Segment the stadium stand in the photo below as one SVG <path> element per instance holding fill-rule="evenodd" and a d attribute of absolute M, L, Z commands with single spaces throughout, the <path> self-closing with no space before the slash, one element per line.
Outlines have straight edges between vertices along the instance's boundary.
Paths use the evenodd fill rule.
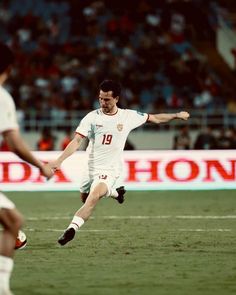
<path fill-rule="evenodd" d="M 16 100 L 19 117 L 23 130 L 42 130 L 46 125 L 60 130 L 77 126 L 79 119 L 89 110 L 97 106 L 96 97 L 97 86 L 103 79 L 108 77 L 120 80 L 125 89 L 121 106 L 155 112 L 184 108 L 191 111 L 192 117 L 190 128 L 198 128 L 209 124 L 216 126 L 235 127 L 235 106 L 229 96 L 235 93 L 233 87 L 224 87 L 224 72 L 212 65 L 211 55 L 199 45 L 207 40 L 214 44 L 218 18 L 218 14 L 228 9 L 212 1 L 130 1 L 124 5 L 115 1 L 57 1 L 5 0 L 0 2 L 0 20 L 1 40 L 7 42 L 17 54 L 14 72 L 8 86 Z M 228 68 L 223 62 L 221 66 Z M 233 110 L 233 117 L 229 114 Z"/>

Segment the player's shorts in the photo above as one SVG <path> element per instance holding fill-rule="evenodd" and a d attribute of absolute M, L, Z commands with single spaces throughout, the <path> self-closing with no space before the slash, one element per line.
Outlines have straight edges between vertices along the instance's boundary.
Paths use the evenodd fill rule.
<path fill-rule="evenodd" d="M 0 210 L 1 208 L 10 209 L 14 209 L 15 207 L 14 203 L 7 198 L 4 194 L 0 192 Z"/>
<path fill-rule="evenodd" d="M 109 195 L 111 191 L 112 188 L 115 188 L 114 189 L 120 186 L 121 186 L 121 177 L 117 176 L 115 176 L 110 172 L 106 172 L 102 171 L 104 172 L 99 172 L 92 174 L 94 175 L 85 174 L 81 180 L 80 185 L 80 192 L 85 193 L 89 193 L 92 187 L 93 187 L 102 182 L 103 183 L 104 183 L 107 185 L 108 193 L 107 195 Z"/>

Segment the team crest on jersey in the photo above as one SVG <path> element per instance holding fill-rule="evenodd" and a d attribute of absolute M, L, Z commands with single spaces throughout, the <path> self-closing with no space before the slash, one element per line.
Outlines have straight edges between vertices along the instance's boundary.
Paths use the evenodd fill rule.
<path fill-rule="evenodd" d="M 118 131 L 122 131 L 123 129 L 123 124 L 117 124 L 117 127 Z"/>

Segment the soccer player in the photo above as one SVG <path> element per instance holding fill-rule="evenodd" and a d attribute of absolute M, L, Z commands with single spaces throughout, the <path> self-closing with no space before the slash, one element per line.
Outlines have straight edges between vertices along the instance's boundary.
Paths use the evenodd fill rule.
<path fill-rule="evenodd" d="M 53 174 L 51 169 L 48 165 L 44 165 L 42 162 L 35 158 L 28 148 L 24 141 L 20 135 L 16 117 L 15 105 L 12 97 L 2 85 L 7 79 L 10 73 L 10 69 L 14 59 L 12 51 L 4 44 L 0 43 L 0 132 L 11 151 L 12 151 L 22 159 L 35 166 L 40 169 L 41 173 L 47 178 L 50 178 Z M 8 295 L 12 294 L 10 290 L 10 278 L 13 267 L 13 258 L 16 239 L 23 222 L 23 218 L 20 212 L 16 209 L 14 204 L 2 193 L 0 191 L 0 222 L 3 228 L 0 239 L 0 295 Z"/>
<path fill-rule="evenodd" d="M 58 240 L 59 244 L 64 245 L 74 238 L 76 231 L 87 221 L 100 198 L 108 196 L 114 196 L 118 197 L 118 192 L 114 189 L 119 186 L 117 182 L 119 181 L 122 173 L 122 155 L 126 140 L 130 131 L 147 122 L 151 122 L 157 124 L 168 122 L 174 119 L 188 120 L 190 113 L 183 111 L 171 114 L 149 114 L 138 112 L 134 110 L 117 108 L 117 105 L 121 91 L 121 87 L 119 83 L 111 80 L 105 80 L 100 85 L 99 98 L 100 108 L 90 112 L 82 119 L 77 129 L 74 137 L 62 153 L 57 159 L 49 164 L 55 170 L 59 169 L 62 162 L 79 148 L 84 137 L 89 138 L 89 144 L 86 151 L 88 152 L 88 168 L 82 181 L 80 190 L 83 194 L 88 195 L 83 206 L 76 212 L 69 226 Z"/>

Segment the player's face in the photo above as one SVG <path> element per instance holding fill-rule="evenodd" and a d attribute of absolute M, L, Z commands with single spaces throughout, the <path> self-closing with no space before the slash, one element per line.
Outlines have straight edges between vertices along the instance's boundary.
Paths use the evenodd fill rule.
<path fill-rule="evenodd" d="M 116 112 L 117 111 L 117 107 L 116 105 L 118 101 L 118 97 L 115 97 L 115 99 L 112 95 L 112 91 L 104 92 L 101 90 L 100 89 L 99 98 L 99 102 L 103 112 L 106 114 L 112 114 Z"/>

